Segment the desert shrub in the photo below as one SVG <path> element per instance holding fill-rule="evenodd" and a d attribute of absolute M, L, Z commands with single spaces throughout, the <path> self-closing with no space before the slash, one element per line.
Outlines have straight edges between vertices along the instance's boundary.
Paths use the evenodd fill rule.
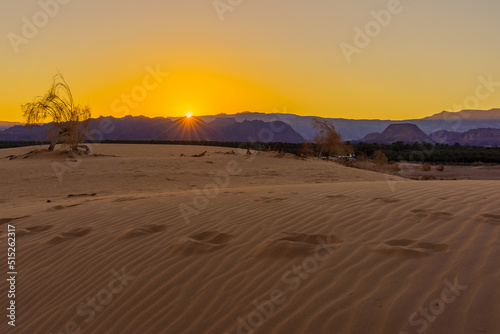
<path fill-rule="evenodd" d="M 441 164 L 437 166 L 436 169 L 436 170 L 441 172 L 444 171 L 444 166 L 445 165 Z"/>
<path fill-rule="evenodd" d="M 390 164 L 389 163 L 389 168 L 392 173 L 395 174 L 400 171 L 401 171 L 401 168 L 400 168 L 398 163 L 394 162 Z"/>
<path fill-rule="evenodd" d="M 436 180 L 436 177 L 432 175 L 424 175 L 420 178 L 423 180 Z"/>
<path fill-rule="evenodd" d="M 308 140 L 309 141 L 305 141 L 302 143 L 302 147 L 300 151 L 299 152 L 304 156 L 309 156 L 313 154 L 314 150 L 312 142 Z"/>
<path fill-rule="evenodd" d="M 27 103 L 21 106 L 26 120 L 26 126 L 33 127 L 42 123 L 49 119 L 51 121 L 50 126 L 46 134 L 47 138 L 51 143 L 48 150 L 52 151 L 57 143 L 60 141 L 72 151 L 78 151 L 79 145 L 83 142 L 85 133 L 91 117 L 91 113 L 90 108 L 86 106 L 82 107 L 74 104 L 72 93 L 68 85 L 60 73 L 54 77 L 52 85 L 45 95 L 37 97 L 33 102 Z"/>
<path fill-rule="evenodd" d="M 343 160 L 339 160 L 338 162 L 348 167 L 351 167 L 366 170 L 384 173 L 389 174 L 395 174 L 401 170 L 398 163 L 394 162 L 388 163 L 387 159 L 383 153 L 372 159 L 368 158 L 362 154 L 358 155 L 355 161 Z"/>
<path fill-rule="evenodd" d="M 427 163 L 424 163 L 422 167 L 422 170 L 425 171 L 429 171 L 431 170 L 431 166 Z"/>
<path fill-rule="evenodd" d="M 373 162 L 377 165 L 382 166 L 388 164 L 388 160 L 386 156 L 383 152 L 382 150 L 378 150 L 374 152 L 373 157 Z"/>
<path fill-rule="evenodd" d="M 323 119 L 318 119 L 314 118 L 312 121 L 313 127 L 317 132 L 316 136 L 314 138 L 314 142 L 320 147 L 321 153 L 326 152 L 330 155 L 335 154 L 342 155 L 346 154 L 348 149 L 344 143 L 340 134 L 336 130 L 334 126 L 330 121 Z"/>

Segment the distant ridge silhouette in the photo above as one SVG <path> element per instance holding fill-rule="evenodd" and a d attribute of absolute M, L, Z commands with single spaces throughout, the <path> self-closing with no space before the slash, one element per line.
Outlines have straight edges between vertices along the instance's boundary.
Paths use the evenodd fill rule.
<path fill-rule="evenodd" d="M 102 117 L 92 121 L 93 127 L 99 129 L 99 123 L 105 118 L 115 126 L 115 130 L 105 135 L 104 139 L 153 140 L 190 140 L 223 141 L 250 141 L 259 133 L 268 133 L 271 128 L 272 138 L 263 139 L 284 142 L 300 142 L 304 140 L 310 140 L 316 135 L 311 123 L 314 116 L 301 116 L 288 113 L 262 113 L 245 111 L 237 114 L 223 114 L 200 116 L 190 118 L 197 123 L 196 131 L 183 131 L 174 123 L 183 118 L 163 117 L 150 118 L 142 116 L 127 116 L 122 118 Z M 431 134 L 440 131 L 450 132 L 448 143 L 458 136 L 454 133 L 464 133 L 471 130 L 482 130 L 474 132 L 458 140 L 462 143 L 473 145 L 495 146 L 497 142 L 496 132 L 490 130 L 488 135 L 484 129 L 500 129 L 500 108 L 489 110 L 465 110 L 453 113 L 445 111 L 420 119 L 398 121 L 388 120 L 359 120 L 339 118 L 328 118 L 345 140 L 358 141 L 373 133 L 382 133 L 389 125 L 410 123 L 415 125 L 430 138 L 430 142 L 436 139 Z M 34 129 L 30 132 L 22 126 L 12 126 L 2 131 L 0 126 L 0 140 L 27 140 L 44 139 L 40 134 L 43 127 Z"/>

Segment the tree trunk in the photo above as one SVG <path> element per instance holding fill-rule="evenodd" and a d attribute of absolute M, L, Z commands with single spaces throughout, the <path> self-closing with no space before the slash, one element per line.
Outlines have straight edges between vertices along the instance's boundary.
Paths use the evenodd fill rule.
<path fill-rule="evenodd" d="M 60 136 L 58 135 L 57 137 L 52 140 L 48 149 L 49 151 L 53 151 L 55 147 L 59 140 Z"/>
<path fill-rule="evenodd" d="M 48 150 L 51 151 L 53 151 L 55 147 L 59 141 L 60 139 L 65 133 L 61 132 L 59 132 L 59 134 L 52 140 Z"/>

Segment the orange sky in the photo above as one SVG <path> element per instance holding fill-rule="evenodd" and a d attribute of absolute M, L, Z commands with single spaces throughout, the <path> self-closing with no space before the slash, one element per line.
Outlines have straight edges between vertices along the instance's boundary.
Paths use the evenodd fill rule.
<path fill-rule="evenodd" d="M 0 43 L 1 90 L 0 121 L 22 121 L 20 105 L 45 92 L 58 71 L 64 75 L 79 103 L 91 105 L 94 117 L 109 114 L 119 118 L 125 114 L 155 116 L 182 116 L 189 110 L 195 115 L 248 111 L 271 112 L 276 109 L 302 115 L 354 118 L 404 119 L 424 117 L 444 110 L 457 111 L 463 105 L 483 109 L 500 107 L 500 83 L 500 73 L 497 58 L 500 48 L 496 42 L 500 24 L 496 17 L 500 4 L 492 0 L 479 3 L 464 0 L 422 1 L 398 0 L 352 2 L 347 0 L 310 2 L 277 0 L 272 2 L 241 0 L 239 5 L 230 6 L 228 0 L 110 1 L 27 0 L 22 2 L 10 1 L 3 5 L 0 29 L 4 36 Z M 479 88 L 482 80 L 490 81 L 490 86 Z M 160 71 L 155 78 L 150 72 Z"/>

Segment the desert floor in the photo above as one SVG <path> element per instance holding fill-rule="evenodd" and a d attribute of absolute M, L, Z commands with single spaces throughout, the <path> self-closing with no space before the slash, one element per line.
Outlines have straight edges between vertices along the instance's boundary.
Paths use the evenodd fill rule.
<path fill-rule="evenodd" d="M 401 171 L 396 174 L 406 178 L 422 180 L 422 177 L 434 178 L 438 180 L 500 180 L 500 165 L 487 164 L 474 166 L 475 165 L 445 165 L 443 171 L 436 170 L 437 164 L 433 164 L 430 171 L 422 171 L 422 164 L 410 163 L 400 163 L 399 166 Z"/>
<path fill-rule="evenodd" d="M 101 155 L 74 159 L 55 153 L 10 160 L 3 157 L 27 153 L 32 147 L 0 150 L 0 253 L 7 273 L 7 226 L 14 225 L 16 232 L 16 328 L 7 325 L 8 285 L 5 278 L 0 285 L 0 301 L 4 313 L 0 326 L 0 333 L 377 333 L 500 333 L 500 180 L 418 181 L 345 167 L 330 162 L 264 153 L 247 156 L 244 151 L 217 147 L 100 144 L 92 147 L 93 152 Z M 204 157 L 190 157 L 206 150 Z"/>

